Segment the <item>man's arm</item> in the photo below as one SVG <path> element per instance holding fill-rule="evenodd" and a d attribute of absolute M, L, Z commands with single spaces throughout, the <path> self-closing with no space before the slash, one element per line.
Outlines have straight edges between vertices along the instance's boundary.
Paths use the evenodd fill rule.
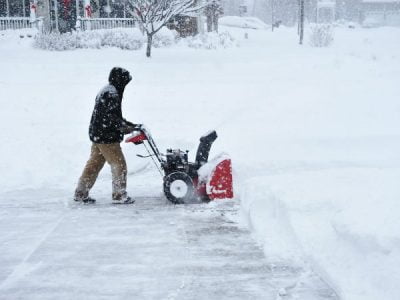
<path fill-rule="evenodd" d="M 135 130 L 140 130 L 142 124 L 135 124 L 131 122 L 126 120 L 127 119 L 123 119 L 123 128 L 122 132 L 126 134 L 128 134 Z"/>

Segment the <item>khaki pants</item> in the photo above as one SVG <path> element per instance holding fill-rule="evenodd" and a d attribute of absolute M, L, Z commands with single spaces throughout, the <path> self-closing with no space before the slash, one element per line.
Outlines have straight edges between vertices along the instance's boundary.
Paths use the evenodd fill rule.
<path fill-rule="evenodd" d="M 121 198 L 126 196 L 127 170 L 126 162 L 119 143 L 107 144 L 100 144 L 92 143 L 91 152 L 89 160 L 88 160 L 81 176 L 79 180 L 78 185 L 75 191 L 75 199 L 83 199 L 88 197 L 90 189 L 92 188 L 101 170 L 106 162 L 111 166 L 112 176 L 112 196 L 114 200 L 120 200 Z"/>

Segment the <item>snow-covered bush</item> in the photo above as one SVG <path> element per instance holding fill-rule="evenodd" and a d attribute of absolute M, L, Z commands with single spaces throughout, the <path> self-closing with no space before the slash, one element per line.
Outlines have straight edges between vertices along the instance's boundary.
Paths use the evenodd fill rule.
<path fill-rule="evenodd" d="M 37 35 L 35 38 L 34 46 L 41 49 L 59 51 L 76 49 L 77 48 L 88 48 L 99 49 L 103 47 L 116 47 L 121 49 L 134 50 L 140 49 L 143 45 L 145 39 L 139 30 L 135 28 L 129 29 L 119 29 L 97 30 L 60 34 L 54 33 Z"/>
<path fill-rule="evenodd" d="M 106 30 L 102 36 L 102 46 L 106 46 L 115 47 L 122 49 L 131 50 L 136 50 L 140 49 L 143 45 L 144 39 L 141 33 L 138 29 L 135 28 L 127 30 Z"/>
<path fill-rule="evenodd" d="M 47 50 L 58 51 L 71 50 L 80 48 L 99 49 L 105 47 L 114 47 L 129 50 L 137 50 L 143 47 L 146 42 L 146 38 L 138 28 L 119 28 L 117 29 L 106 29 L 59 34 L 55 33 L 45 34 L 39 34 L 35 36 L 34 47 Z M 238 43 L 229 32 L 224 32 L 218 33 L 212 32 L 180 39 L 180 43 L 191 48 L 206 49 L 211 49 L 226 48 L 238 46 Z M 170 46 L 174 44 L 179 40 L 178 34 L 175 30 L 170 30 L 164 27 L 153 37 L 153 46 L 158 48 Z"/>
<path fill-rule="evenodd" d="M 166 46 L 170 46 L 175 43 L 177 38 L 178 38 L 178 33 L 174 30 L 169 30 L 168 28 L 164 27 L 157 32 L 153 38 L 153 46 L 157 48 L 165 47 Z"/>
<path fill-rule="evenodd" d="M 91 31 L 81 32 L 76 34 L 77 38 L 77 48 L 83 48 L 100 49 L 102 46 L 102 36 L 103 36 L 102 32 L 97 30 L 95 30 Z"/>
<path fill-rule="evenodd" d="M 192 48 L 203 49 L 211 49 L 226 48 L 238 46 L 237 42 L 230 33 L 226 32 L 219 33 L 212 32 L 208 33 L 201 34 L 183 39 L 183 42 L 188 46 Z"/>
<path fill-rule="evenodd" d="M 311 46 L 316 47 L 328 47 L 333 41 L 333 30 L 331 25 L 325 24 L 316 24 L 311 26 L 310 43 Z"/>
<path fill-rule="evenodd" d="M 53 33 L 48 34 L 40 34 L 35 36 L 34 46 L 38 48 L 47 50 L 58 51 L 71 50 L 77 48 L 77 41 L 76 34 L 70 33 L 61 34 Z"/>

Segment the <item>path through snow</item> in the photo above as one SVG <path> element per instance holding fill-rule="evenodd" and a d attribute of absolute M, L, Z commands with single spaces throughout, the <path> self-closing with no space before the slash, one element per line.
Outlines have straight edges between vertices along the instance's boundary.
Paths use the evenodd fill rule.
<path fill-rule="evenodd" d="M 60 191 L 26 190 L 1 195 L 1 199 L 9 199 L 0 203 L 0 266 L 0 294 L 3 299 L 241 299 L 338 299 L 333 291 L 310 270 L 283 262 L 272 262 L 265 259 L 262 249 L 253 241 L 248 230 L 237 224 L 238 204 L 232 201 L 210 204 L 175 206 L 160 198 L 138 198 L 136 205 L 128 206 L 108 204 L 108 199 L 98 199 L 97 205 L 84 205 L 66 202 L 66 192 Z"/>

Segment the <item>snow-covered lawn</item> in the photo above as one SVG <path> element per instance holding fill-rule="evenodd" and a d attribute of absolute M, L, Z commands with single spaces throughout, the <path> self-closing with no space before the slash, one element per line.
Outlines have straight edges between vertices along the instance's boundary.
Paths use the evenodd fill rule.
<path fill-rule="evenodd" d="M 200 136 L 210 129 L 216 129 L 220 136 L 213 146 L 211 156 L 224 151 L 232 156 L 237 201 L 241 202 L 244 222 L 248 223 L 264 249 L 267 260 L 292 262 L 310 266 L 330 284 L 343 299 L 399 299 L 400 294 L 396 285 L 400 280 L 400 187 L 398 183 L 400 176 L 400 28 L 354 29 L 336 28 L 334 44 L 329 48 L 312 48 L 308 45 L 298 46 L 295 28 L 280 28 L 273 32 L 248 30 L 248 40 L 242 29 L 226 27 L 240 41 L 240 47 L 216 50 L 194 50 L 181 45 L 154 50 L 152 59 L 146 59 L 142 51 L 125 51 L 114 49 L 48 52 L 31 48 L 29 38 L 0 36 L 0 123 L 2 143 L 0 165 L 0 205 L 6 205 L 10 191 L 28 199 L 31 191 L 43 191 L 43 202 L 60 201 L 67 204 L 90 150 L 87 129 L 95 95 L 106 82 L 109 70 L 117 64 L 133 72 L 134 80 L 126 89 L 123 109 L 126 119 L 147 124 L 160 148 L 179 147 L 191 150 L 192 160 Z M 147 173 L 141 176 L 140 172 L 128 179 L 129 192 L 135 197 L 160 196 L 161 180 L 147 162 L 136 157 L 142 150 L 131 145 L 123 145 L 131 173 L 147 167 Z M 105 169 L 93 191 L 93 196 L 105 199 L 111 190 L 109 169 Z M 57 198 L 49 190 L 62 191 Z"/>

